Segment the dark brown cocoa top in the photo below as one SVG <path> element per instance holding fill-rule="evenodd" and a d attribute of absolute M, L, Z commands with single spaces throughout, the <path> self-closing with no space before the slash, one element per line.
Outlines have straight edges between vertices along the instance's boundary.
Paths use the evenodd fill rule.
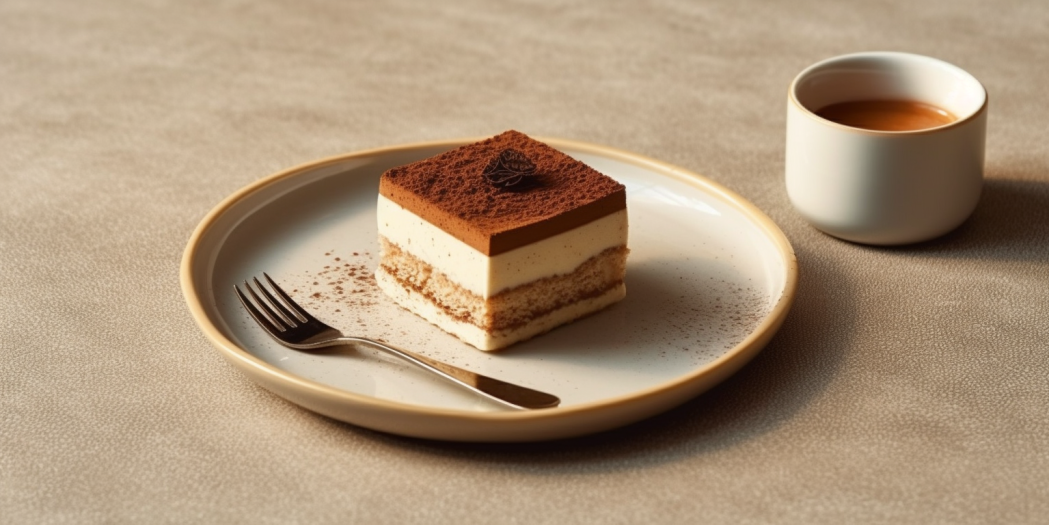
<path fill-rule="evenodd" d="M 569 230 L 625 208 L 626 198 L 624 186 L 584 164 L 518 131 L 507 131 L 497 136 L 410 164 L 388 170 L 380 180 L 380 193 L 384 196 L 487 255 L 495 255 Z M 492 178 L 492 166 L 498 164 L 499 157 L 517 159 L 520 153 L 535 166 L 522 185 L 506 185 L 503 177 Z"/>

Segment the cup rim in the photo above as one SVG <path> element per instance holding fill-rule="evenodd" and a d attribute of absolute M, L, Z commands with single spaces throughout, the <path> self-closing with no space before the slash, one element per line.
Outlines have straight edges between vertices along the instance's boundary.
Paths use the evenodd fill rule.
<path fill-rule="evenodd" d="M 888 51 L 871 51 L 839 55 L 827 58 L 810 65 L 797 74 L 792 81 L 788 90 L 788 101 L 797 107 L 803 114 L 820 122 L 842 130 L 880 136 L 906 136 L 941 132 L 945 130 L 964 125 L 986 112 L 989 96 L 985 86 L 973 75 L 967 71 L 946 61 L 925 55 L 904 52 Z M 829 64 L 851 60 L 874 57 L 913 60 L 932 61 L 974 82 L 979 88 L 982 99 L 978 108 L 964 115 L 959 115 L 957 119 L 951 122 L 938 126 L 913 130 L 891 131 L 862 128 L 844 125 L 821 117 L 800 102 L 797 97 L 797 85 L 813 72 Z"/>

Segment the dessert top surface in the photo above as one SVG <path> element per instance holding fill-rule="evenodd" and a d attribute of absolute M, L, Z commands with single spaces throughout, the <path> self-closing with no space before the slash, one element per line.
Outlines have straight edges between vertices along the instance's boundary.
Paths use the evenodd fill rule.
<path fill-rule="evenodd" d="M 458 148 L 430 158 L 392 169 L 383 174 L 380 185 L 382 195 L 486 254 L 493 255 L 560 233 L 625 208 L 625 189 L 623 185 L 557 150 L 516 131 L 508 131 L 494 137 Z"/>

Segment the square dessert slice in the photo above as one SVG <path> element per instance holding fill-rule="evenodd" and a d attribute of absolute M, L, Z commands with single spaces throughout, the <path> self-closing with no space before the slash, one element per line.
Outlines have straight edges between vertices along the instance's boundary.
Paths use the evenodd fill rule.
<path fill-rule="evenodd" d="M 572 158 L 521 133 L 509 131 L 489 139 L 387 171 L 381 176 L 377 212 L 381 259 L 375 275 L 380 288 L 402 306 L 481 350 L 494 350 L 537 335 L 601 309 L 623 298 L 628 235 L 625 186 Z"/>

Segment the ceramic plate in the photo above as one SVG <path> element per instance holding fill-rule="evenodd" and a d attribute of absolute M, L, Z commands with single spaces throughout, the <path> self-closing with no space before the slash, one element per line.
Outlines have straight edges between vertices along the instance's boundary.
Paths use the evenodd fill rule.
<path fill-rule="evenodd" d="M 371 274 L 378 262 L 375 211 L 379 175 L 387 169 L 437 154 L 473 140 L 420 144 L 358 152 L 306 164 L 266 177 L 230 196 L 207 215 L 191 237 L 181 265 L 182 288 L 192 316 L 223 356 L 263 387 L 292 402 L 329 417 L 376 430 L 424 438 L 469 441 L 532 441 L 569 437 L 609 429 L 648 417 L 692 398 L 738 370 L 767 343 L 786 316 L 795 291 L 797 270 L 792 247 L 777 226 L 751 203 L 708 179 L 662 162 L 605 147 L 557 139 L 542 140 L 623 183 L 627 187 L 630 234 L 626 299 L 604 311 L 494 354 L 478 351 L 392 303 L 377 289 Z M 266 271 L 316 316 L 347 333 L 380 339 L 452 364 L 558 395 L 561 407 L 531 411 L 508 411 L 381 354 L 346 348 L 323 354 L 300 353 L 277 345 L 247 316 L 233 294 L 234 285 Z"/>

